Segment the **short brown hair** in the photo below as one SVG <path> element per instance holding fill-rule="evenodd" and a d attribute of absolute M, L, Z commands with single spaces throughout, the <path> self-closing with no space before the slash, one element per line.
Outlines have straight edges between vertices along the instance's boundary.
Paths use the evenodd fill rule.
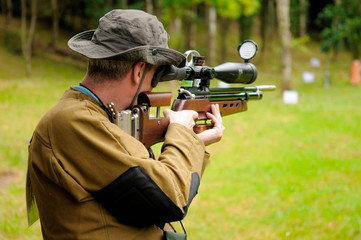
<path fill-rule="evenodd" d="M 88 66 L 88 75 L 91 76 L 99 75 L 103 77 L 107 80 L 118 79 L 124 77 L 132 68 L 134 64 L 134 62 L 127 61 L 123 61 L 108 59 L 89 59 Z"/>

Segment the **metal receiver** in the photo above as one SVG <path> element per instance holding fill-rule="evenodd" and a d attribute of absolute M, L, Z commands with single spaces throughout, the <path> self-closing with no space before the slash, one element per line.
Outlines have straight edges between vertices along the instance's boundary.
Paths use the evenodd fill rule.
<path fill-rule="evenodd" d="M 135 108 L 133 110 L 129 110 L 129 109 L 118 112 L 115 107 L 113 102 L 111 102 L 107 104 L 108 109 L 111 113 L 112 114 L 113 122 L 114 123 L 125 132 L 139 140 L 140 135 L 139 134 L 140 129 L 139 122 L 139 109 Z"/>

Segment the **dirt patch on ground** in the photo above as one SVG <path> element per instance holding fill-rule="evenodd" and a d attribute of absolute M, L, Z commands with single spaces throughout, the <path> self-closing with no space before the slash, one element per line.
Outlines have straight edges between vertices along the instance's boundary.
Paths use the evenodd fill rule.
<path fill-rule="evenodd" d="M 20 171 L 16 169 L 10 169 L 6 171 L 0 171 L 0 191 L 3 187 L 4 188 L 9 184 L 13 182 L 17 181 L 20 175 Z"/>

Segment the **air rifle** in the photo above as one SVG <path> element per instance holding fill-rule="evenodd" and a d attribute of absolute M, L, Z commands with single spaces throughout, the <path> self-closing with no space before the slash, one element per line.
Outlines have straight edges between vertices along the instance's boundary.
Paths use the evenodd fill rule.
<path fill-rule="evenodd" d="M 207 122 L 206 112 L 211 112 L 211 104 L 219 104 L 221 116 L 225 116 L 247 110 L 247 102 L 250 100 L 258 100 L 262 99 L 263 91 L 271 91 L 277 88 L 273 85 L 266 85 L 236 88 L 209 88 L 210 84 L 210 80 L 215 78 L 227 83 L 236 83 L 249 84 L 254 82 L 257 77 L 257 69 L 249 60 L 253 58 L 258 49 L 258 45 L 249 39 L 238 46 L 239 55 L 246 61 L 243 63 L 228 62 L 214 67 L 203 66 L 204 62 L 204 58 L 195 50 L 186 51 L 187 62 L 186 66 L 182 68 L 178 68 L 174 66 L 165 66 L 159 67 L 154 75 L 152 85 L 154 88 L 160 81 L 181 80 L 190 82 L 192 86 L 181 87 L 178 91 L 178 97 L 174 100 L 171 108 L 173 111 L 188 110 L 193 110 L 198 112 L 199 116 L 196 124 L 193 130 L 197 133 L 213 127 L 211 123 Z M 109 102 L 108 107 L 112 112 L 113 118 L 113 122 L 126 132 L 142 142 L 147 148 L 156 143 L 163 141 L 169 123 L 167 119 L 160 116 L 160 107 L 170 106 L 172 96 L 172 92 L 144 92 L 139 94 L 138 99 L 138 104 L 132 108 L 120 112 L 116 111 L 113 104 Z M 151 107 L 156 107 L 156 116 L 151 116 L 149 111 Z"/>

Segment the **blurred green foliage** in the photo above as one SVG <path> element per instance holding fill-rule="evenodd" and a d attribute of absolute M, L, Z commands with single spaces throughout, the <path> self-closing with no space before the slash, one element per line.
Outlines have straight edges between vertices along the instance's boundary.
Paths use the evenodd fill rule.
<path fill-rule="evenodd" d="M 361 5 L 359 0 L 342 0 L 339 6 L 332 4 L 327 5 L 319 15 L 318 19 L 318 23 L 326 26 L 322 32 L 321 35 L 324 39 L 321 45 L 322 51 L 329 51 L 330 49 L 334 49 L 339 50 L 344 43 L 350 52 L 351 52 L 354 59 L 359 59 L 361 56 Z"/>

